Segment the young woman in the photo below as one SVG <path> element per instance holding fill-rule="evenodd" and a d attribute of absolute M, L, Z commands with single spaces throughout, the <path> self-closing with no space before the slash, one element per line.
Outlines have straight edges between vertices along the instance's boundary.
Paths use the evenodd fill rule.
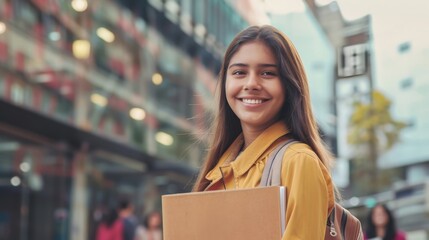
<path fill-rule="evenodd" d="M 123 227 L 122 222 L 119 218 L 116 209 L 109 209 L 108 211 L 103 214 L 102 221 L 99 225 L 96 232 L 96 240 L 123 240 L 122 231 L 123 233 Z"/>
<path fill-rule="evenodd" d="M 407 240 L 404 232 L 397 230 L 394 218 L 390 210 L 384 204 L 379 204 L 370 210 L 370 213 L 368 214 L 367 225 L 367 230 L 365 235 L 365 239 L 370 239 L 391 240 Z"/>
<path fill-rule="evenodd" d="M 146 216 L 144 220 L 143 225 L 138 227 L 136 232 L 136 236 L 135 240 L 161 240 L 163 239 L 162 234 L 162 220 L 161 213 L 157 211 L 155 211 L 150 213 Z"/>
<path fill-rule="evenodd" d="M 317 125 L 312 112 L 308 84 L 302 63 L 296 49 L 288 38 L 273 26 L 252 26 L 239 33 L 234 39 L 226 51 L 219 77 L 219 88 L 218 111 L 213 128 L 213 137 L 206 160 L 194 187 L 194 191 L 204 191 L 226 189 L 251 188 L 259 185 L 262 173 L 269 154 L 281 142 L 290 138 L 297 139 L 300 143 L 294 143 L 288 148 L 283 157 L 281 184 L 286 186 L 288 195 L 286 214 L 287 226 L 282 240 L 303 239 L 307 240 L 324 239 L 328 213 L 334 206 L 334 188 L 329 171 L 331 157 L 320 138 Z"/>

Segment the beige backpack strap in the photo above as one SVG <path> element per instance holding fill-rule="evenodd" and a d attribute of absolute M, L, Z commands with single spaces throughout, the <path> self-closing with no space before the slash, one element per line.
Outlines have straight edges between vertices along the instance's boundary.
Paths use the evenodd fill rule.
<path fill-rule="evenodd" d="M 341 239 L 345 240 L 363 240 L 363 235 L 361 225 L 359 220 L 345 209 L 337 203 L 335 203 L 335 206 L 332 212 L 328 215 L 327 226 L 324 239 L 333 240 Z M 281 143 L 271 152 L 264 168 L 260 183 L 260 186 L 277 186 L 281 185 L 281 167 L 284 154 L 288 147 L 288 146 L 297 141 L 292 139 Z"/>
<path fill-rule="evenodd" d="M 281 143 L 271 152 L 264 168 L 259 187 L 260 186 L 277 186 L 281 185 L 281 167 L 284 154 L 286 150 L 292 143 L 296 142 L 296 140 L 292 139 L 290 139 L 286 141 Z"/>

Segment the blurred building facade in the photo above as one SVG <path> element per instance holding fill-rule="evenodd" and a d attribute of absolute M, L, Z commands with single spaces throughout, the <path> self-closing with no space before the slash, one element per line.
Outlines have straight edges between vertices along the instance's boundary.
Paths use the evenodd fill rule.
<path fill-rule="evenodd" d="M 428 157 L 424 147 L 427 141 L 428 125 L 427 109 L 424 104 L 426 99 L 422 93 L 427 88 L 426 73 L 428 58 L 428 36 L 420 33 L 427 15 L 423 9 L 429 5 L 423 1 L 413 1 L 406 4 L 397 4 L 389 5 L 390 11 L 385 12 L 385 6 L 373 11 L 373 15 L 368 15 L 352 21 L 345 21 L 338 5 L 335 1 L 320 7 L 314 0 L 306 0 L 308 4 L 328 35 L 337 52 L 337 62 L 335 87 L 338 164 L 344 163 L 344 170 L 350 174 L 350 181 L 343 187 L 346 198 L 343 204 L 350 209 L 365 223 L 365 217 L 368 209 L 378 202 L 385 203 L 393 210 L 400 228 L 407 231 L 410 239 L 427 239 L 429 230 L 428 205 L 429 207 L 428 168 Z M 403 122 L 407 125 L 399 134 L 399 139 L 388 151 L 381 151 L 374 142 L 368 142 L 368 148 L 361 148 L 351 145 L 347 139 L 350 129 L 350 119 L 354 101 L 358 101 L 374 104 L 374 97 L 370 93 L 375 90 L 382 92 L 390 102 L 390 113 L 393 118 Z M 368 170 L 366 175 L 359 174 L 356 165 L 352 160 L 363 156 L 371 151 L 360 164 Z M 405 19 L 397 19 L 396 15 L 403 12 L 414 12 Z M 416 25 L 415 30 L 394 26 L 405 26 L 408 21 Z M 371 180 L 371 174 L 378 176 L 377 182 Z M 356 192 L 369 192 L 372 194 L 360 195 Z M 361 185 L 365 188 L 357 190 L 357 184 Z"/>
<path fill-rule="evenodd" d="M 333 82 L 333 102 L 334 106 L 333 123 L 335 129 L 336 141 L 336 174 L 343 176 L 343 182 L 337 186 L 345 190 L 345 196 L 350 197 L 359 192 L 359 188 L 355 186 L 359 177 L 353 176 L 356 172 L 352 160 L 364 156 L 364 160 L 360 159 L 358 161 L 365 161 L 365 165 L 368 165 L 370 169 L 376 169 L 376 162 L 374 154 L 362 154 L 363 152 L 373 152 L 371 147 L 374 143 L 368 142 L 368 148 L 361 149 L 350 144 L 348 138 L 350 131 L 350 119 L 353 113 L 355 102 L 359 101 L 369 103 L 372 101 L 371 96 L 373 89 L 373 70 L 371 67 L 373 56 L 371 52 L 373 48 L 372 38 L 371 19 L 369 15 L 363 17 L 352 21 L 346 21 L 343 16 L 337 2 L 334 1 L 326 5 L 320 6 L 313 0 L 308 0 L 307 2 L 318 22 L 319 21 L 333 46 L 335 54 L 335 64 L 333 71 L 335 80 Z M 374 158 L 373 162 L 370 158 Z M 361 191 L 365 192 L 365 188 Z"/>
<path fill-rule="evenodd" d="M 428 97 L 424 93 L 429 86 L 427 78 L 429 57 L 429 36 L 419 31 L 426 26 L 422 23 L 429 18 L 423 9 L 429 7 L 428 2 L 412 0 L 402 11 L 410 12 L 407 22 L 397 20 L 394 16 L 395 11 L 381 15 L 375 15 L 374 24 L 374 42 L 376 53 L 376 65 L 377 69 L 376 80 L 376 85 L 394 100 L 393 114 L 408 124 L 401 136 L 401 142 L 380 158 L 379 164 L 381 168 L 392 168 L 399 167 L 406 168 L 406 179 L 410 182 L 419 182 L 429 176 L 429 154 L 425 148 L 429 142 L 429 118 L 428 109 L 425 103 Z M 411 29 L 403 27 L 394 30 L 387 27 L 410 22 L 415 23 L 415 28 Z M 395 4 L 393 9 L 399 9 L 400 5 Z"/>
<path fill-rule="evenodd" d="M 393 198 L 397 200 L 390 203 L 391 207 L 395 209 L 395 213 L 398 218 L 398 223 L 408 230 L 420 235 L 422 239 L 429 239 L 429 154 L 426 147 L 429 142 L 429 109 L 426 104 L 429 98 L 425 91 L 429 88 L 428 76 L 429 72 L 429 35 L 422 29 L 427 29 L 426 23 L 429 19 L 427 12 L 429 5 L 427 1 L 410 0 L 406 5 L 395 3 L 390 6 L 393 10 L 386 12 L 380 11 L 374 13 L 374 46 L 376 57 L 375 65 L 377 69 L 375 77 L 375 86 L 383 91 L 392 101 L 392 115 L 399 119 L 407 124 L 401 133 L 399 142 L 378 158 L 378 165 L 380 169 L 402 169 L 404 173 L 403 181 L 398 181 L 393 187 Z M 400 20 L 396 17 L 398 13 L 407 13 L 407 18 Z"/>
<path fill-rule="evenodd" d="M 0 235 L 6 239 L 93 239 L 96 225 L 103 209 L 114 206 L 119 198 L 130 198 L 135 205 L 137 216 L 160 207 L 160 194 L 189 191 L 192 178 L 204 153 L 204 144 L 197 140 L 207 132 L 208 120 L 204 116 L 205 111 L 210 111 L 222 52 L 233 36 L 247 24 L 226 1 L 112 1 L 104 0 L 94 1 L 0 0 L 0 196 Z"/>

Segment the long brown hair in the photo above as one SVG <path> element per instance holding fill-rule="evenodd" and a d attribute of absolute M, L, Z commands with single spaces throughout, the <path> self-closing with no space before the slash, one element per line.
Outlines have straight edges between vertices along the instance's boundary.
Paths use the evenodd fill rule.
<path fill-rule="evenodd" d="M 302 62 L 296 49 L 288 37 L 272 26 L 264 25 L 266 26 L 251 26 L 240 32 L 232 41 L 226 51 L 221 69 L 219 74 L 218 91 L 218 108 L 212 131 L 211 145 L 208 151 L 206 160 L 200 171 L 199 175 L 193 189 L 195 191 L 202 191 L 208 186 L 209 181 L 205 179 L 206 174 L 215 166 L 222 155 L 242 131 L 239 118 L 234 113 L 227 102 L 225 90 L 226 75 L 228 66 L 232 57 L 239 49 L 244 44 L 255 41 L 260 41 L 267 45 L 271 50 L 275 57 L 283 87 L 285 94 L 285 101 L 281 110 L 280 117 L 288 127 L 294 138 L 309 145 L 322 161 L 324 165 L 330 168 L 332 158 L 329 152 L 324 145 L 319 135 L 318 128 L 312 112 L 310 98 L 309 89 L 307 79 Z"/>

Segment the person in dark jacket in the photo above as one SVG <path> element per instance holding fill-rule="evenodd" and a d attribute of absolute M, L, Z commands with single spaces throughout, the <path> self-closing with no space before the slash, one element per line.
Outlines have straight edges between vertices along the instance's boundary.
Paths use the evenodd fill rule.
<path fill-rule="evenodd" d="M 119 210 L 118 208 L 119 213 L 119 217 L 122 221 L 123 229 L 123 240 L 134 240 L 137 226 L 138 226 L 138 221 L 134 214 L 134 208 L 132 204 L 127 200 L 122 200 L 119 204 Z"/>

